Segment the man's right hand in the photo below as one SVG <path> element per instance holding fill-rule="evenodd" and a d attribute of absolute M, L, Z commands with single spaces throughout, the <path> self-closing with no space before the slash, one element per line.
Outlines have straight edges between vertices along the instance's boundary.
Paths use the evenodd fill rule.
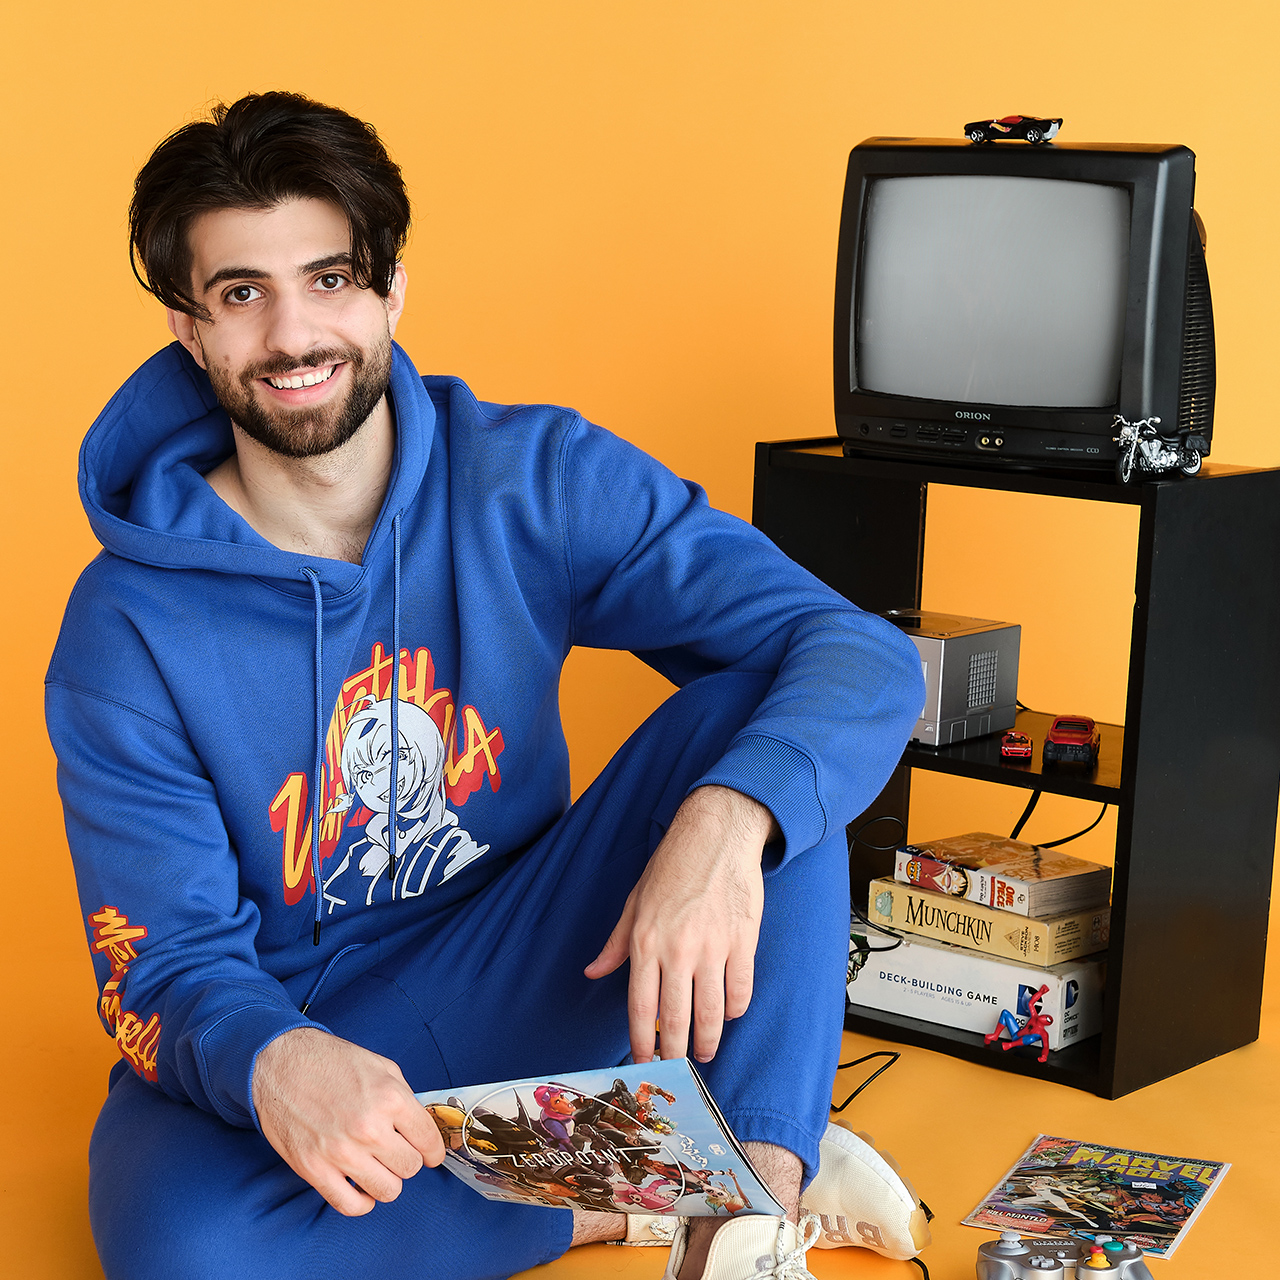
<path fill-rule="evenodd" d="M 274 1039 L 258 1056 L 253 1073 L 252 1094 L 262 1132 L 283 1160 L 341 1214 L 354 1217 L 369 1212 L 377 1201 L 388 1202 L 399 1196 L 404 1180 L 443 1161 L 446 1152 L 436 1123 L 413 1095 L 396 1063 L 319 1029 L 297 1028 Z"/>

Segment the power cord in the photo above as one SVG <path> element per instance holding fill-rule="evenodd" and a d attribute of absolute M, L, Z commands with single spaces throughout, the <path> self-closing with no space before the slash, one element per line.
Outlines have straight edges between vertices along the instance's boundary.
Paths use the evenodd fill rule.
<path fill-rule="evenodd" d="M 837 1065 L 837 1070 L 842 1070 L 856 1066 L 876 1058 L 883 1057 L 889 1059 L 874 1071 L 860 1084 L 856 1087 L 840 1105 L 832 1108 L 832 1114 L 839 1114 L 864 1090 L 877 1078 L 895 1064 L 901 1055 L 898 1051 L 876 1051 L 855 1059 Z"/>
<path fill-rule="evenodd" d="M 900 817 L 886 813 L 869 819 L 853 832 L 850 838 L 852 856 L 852 844 L 857 843 L 877 852 L 894 852 L 906 837 L 907 827 Z M 904 938 L 894 930 L 870 921 L 858 905 L 851 900 L 851 915 L 870 931 L 896 939 L 888 946 L 872 946 L 869 940 L 855 949 L 865 954 L 888 952 L 896 949 L 902 945 Z M 876 844 L 864 838 L 862 834 L 869 827 L 884 821 L 895 823 L 900 833 L 890 844 Z"/>
<path fill-rule="evenodd" d="M 1109 802 L 1104 802 L 1100 812 L 1093 822 L 1080 831 L 1053 841 L 1036 841 L 1037 847 L 1044 849 L 1056 848 L 1077 839 L 1095 828 L 1102 820 L 1109 806 Z M 1010 834 L 1010 839 L 1017 839 L 1035 809 L 1042 794 L 1041 790 L 1035 790 Z"/>

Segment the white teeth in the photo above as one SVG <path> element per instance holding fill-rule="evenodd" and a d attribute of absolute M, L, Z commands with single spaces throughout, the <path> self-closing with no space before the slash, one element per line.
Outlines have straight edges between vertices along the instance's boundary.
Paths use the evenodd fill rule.
<path fill-rule="evenodd" d="M 267 378 L 271 385 L 278 389 L 298 389 L 315 385 L 327 381 L 332 375 L 336 366 L 331 366 L 322 373 L 311 372 L 286 378 Z"/>

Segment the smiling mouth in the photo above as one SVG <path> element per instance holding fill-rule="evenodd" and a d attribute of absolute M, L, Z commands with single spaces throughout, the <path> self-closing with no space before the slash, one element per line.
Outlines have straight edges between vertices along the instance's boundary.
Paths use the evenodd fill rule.
<path fill-rule="evenodd" d="M 262 379 L 277 390 L 298 389 L 321 384 L 329 380 L 338 367 L 336 363 L 321 370 L 312 370 L 303 374 L 284 377 L 269 377 Z"/>

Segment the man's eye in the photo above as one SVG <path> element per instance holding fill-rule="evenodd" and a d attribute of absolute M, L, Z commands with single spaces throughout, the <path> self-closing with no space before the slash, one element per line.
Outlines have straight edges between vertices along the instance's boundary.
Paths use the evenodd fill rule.
<path fill-rule="evenodd" d="M 319 278 L 318 283 L 322 291 L 335 291 L 342 287 L 346 282 L 344 276 L 337 274 L 327 274 Z"/>
<path fill-rule="evenodd" d="M 233 287 L 227 294 L 227 299 L 232 302 L 239 303 L 248 303 L 263 295 L 256 287 L 247 285 Z"/>

